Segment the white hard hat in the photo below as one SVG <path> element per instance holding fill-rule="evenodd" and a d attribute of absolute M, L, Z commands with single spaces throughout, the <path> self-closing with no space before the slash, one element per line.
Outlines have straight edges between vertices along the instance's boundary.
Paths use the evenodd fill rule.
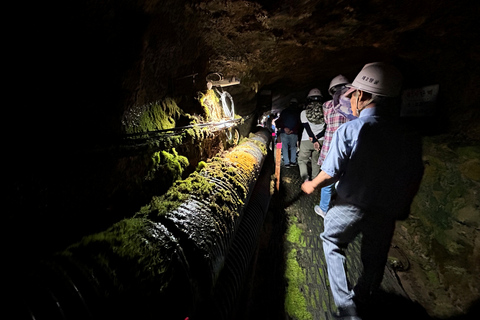
<path fill-rule="evenodd" d="M 395 97 L 400 94 L 402 82 L 402 75 L 398 69 L 390 65 L 380 62 L 376 62 L 372 63 L 366 64 L 356 77 L 352 84 L 346 86 L 352 88 L 344 95 L 348 95 L 355 90 L 359 90 L 380 96 Z"/>
<path fill-rule="evenodd" d="M 323 97 L 322 93 L 321 92 L 318 88 L 314 88 L 310 90 L 307 96 L 307 98 L 315 96 L 318 96 Z"/>
<path fill-rule="evenodd" d="M 344 85 L 349 84 L 349 83 L 348 79 L 344 76 L 340 74 L 332 79 L 329 86 L 329 92 L 332 97 L 334 93 L 332 89 L 336 86 L 340 85 Z"/>

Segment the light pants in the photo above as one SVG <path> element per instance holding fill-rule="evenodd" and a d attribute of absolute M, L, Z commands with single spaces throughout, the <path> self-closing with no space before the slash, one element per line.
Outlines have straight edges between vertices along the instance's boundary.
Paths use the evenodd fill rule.
<path fill-rule="evenodd" d="M 309 178 L 307 165 L 309 161 L 309 158 L 311 158 L 312 175 L 311 176 L 312 179 L 316 177 L 320 171 L 320 167 L 318 164 L 318 160 L 320 153 L 319 151 L 315 150 L 313 142 L 309 140 L 301 140 L 298 161 L 299 169 L 300 173 L 301 181 L 305 181 Z"/>
<path fill-rule="evenodd" d="M 325 187 L 321 189 L 321 197 L 319 205 L 320 209 L 324 212 L 327 212 L 330 206 L 330 203 L 335 184 L 331 184 L 331 185 Z"/>
<path fill-rule="evenodd" d="M 298 135 L 296 134 L 291 134 L 281 133 L 282 150 L 282 154 L 284 162 L 284 165 L 288 165 L 292 163 L 296 163 L 297 161 L 297 153 L 296 155 L 297 147 Z"/>
<path fill-rule="evenodd" d="M 324 224 L 324 231 L 320 236 L 323 241 L 323 247 L 326 260 L 329 280 L 331 289 L 336 307 L 356 306 L 352 299 L 356 295 L 361 299 L 368 299 L 371 293 L 377 290 L 381 283 L 395 226 L 395 219 L 388 216 L 388 211 L 381 214 L 375 214 L 362 210 L 355 206 L 347 203 L 337 197 L 336 202 L 325 217 Z M 344 267 L 346 257 L 344 251 L 349 243 L 353 241 L 360 232 L 362 233 L 361 252 L 361 258 L 363 265 L 363 270 L 354 290 L 349 285 Z"/>

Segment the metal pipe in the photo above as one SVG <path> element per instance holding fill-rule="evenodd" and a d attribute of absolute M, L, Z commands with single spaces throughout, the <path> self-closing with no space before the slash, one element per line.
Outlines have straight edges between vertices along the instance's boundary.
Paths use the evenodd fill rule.
<path fill-rule="evenodd" d="M 107 318 L 170 319 L 201 318 L 201 304 L 210 303 L 218 290 L 217 283 L 226 264 L 241 265 L 244 270 L 251 254 L 253 238 L 258 236 L 259 224 L 263 222 L 262 214 L 245 214 L 264 161 L 271 136 L 268 130 L 263 129 L 220 158 L 215 158 L 200 171 L 174 186 L 161 199 L 155 199 L 133 218 L 120 221 L 105 231 L 87 237 L 51 258 L 40 263 L 25 286 L 28 291 L 32 285 L 36 287 L 35 293 L 22 297 L 33 319 L 51 318 L 54 309 L 62 319 L 94 319 Z M 40 292 L 50 292 L 49 297 L 39 297 Z M 41 305 L 34 302 L 39 300 L 45 300 Z"/>
<path fill-rule="evenodd" d="M 262 171 L 257 181 L 247 206 L 244 212 L 243 217 L 227 257 L 225 266 L 214 289 L 213 299 L 207 303 L 203 305 L 202 311 L 198 313 L 198 319 L 231 319 L 237 305 L 237 299 L 241 292 L 254 256 L 257 249 L 261 229 L 268 211 L 271 195 L 270 189 L 271 177 L 273 173 L 273 165 L 263 166 Z M 269 154 L 269 162 L 273 164 L 273 154 Z"/>

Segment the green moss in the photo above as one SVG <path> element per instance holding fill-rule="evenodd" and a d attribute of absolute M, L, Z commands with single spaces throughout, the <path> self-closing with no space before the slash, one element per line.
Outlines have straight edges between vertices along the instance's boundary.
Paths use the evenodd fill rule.
<path fill-rule="evenodd" d="M 104 271 L 109 275 L 111 283 L 119 292 L 127 290 L 129 286 L 137 287 L 144 283 L 150 283 L 158 281 L 159 285 L 168 285 L 167 275 L 170 271 L 171 255 L 175 249 L 171 240 L 161 232 L 155 224 L 145 219 L 124 219 L 103 232 L 84 237 L 81 241 L 69 247 L 59 255 L 80 257 L 79 256 L 88 255 L 89 266 Z"/>
<path fill-rule="evenodd" d="M 204 177 L 195 172 L 194 171 L 187 179 L 175 182 L 173 186 L 163 195 L 159 197 L 155 195 L 150 202 L 150 203 L 142 207 L 136 215 L 137 217 L 142 216 L 155 220 L 156 217 L 164 215 L 168 212 L 177 208 L 189 198 L 189 194 L 193 194 L 201 197 L 205 197 L 213 191 L 214 184 L 210 182 Z"/>
<path fill-rule="evenodd" d="M 457 154 L 458 152 L 459 157 L 469 159 L 479 159 L 480 157 L 480 147 L 478 146 L 464 146 L 462 147 L 458 147 L 456 150 Z"/>
<path fill-rule="evenodd" d="M 211 199 L 210 206 L 216 213 L 223 215 L 230 215 L 236 211 L 232 209 L 244 204 L 243 200 L 246 198 L 248 191 L 247 186 L 254 176 L 255 168 L 258 164 L 255 157 L 245 152 L 234 149 L 222 158 L 218 157 L 213 158 L 210 162 L 200 162 L 196 172 L 192 173 L 187 179 L 176 181 L 170 189 L 165 194 L 160 197 L 154 197 L 150 203 L 142 208 L 137 215 L 142 216 L 146 216 L 154 220 L 156 216 L 161 216 L 178 207 L 188 199 L 189 195 L 193 195 L 198 199 Z M 212 179 L 223 181 L 232 186 L 236 189 L 235 194 L 230 191 L 218 187 L 218 185 L 212 182 Z M 177 163 L 171 163 L 172 166 L 177 167 Z M 154 161 L 158 161 L 156 154 Z"/>
<path fill-rule="evenodd" d="M 306 247 L 306 243 L 304 238 L 302 235 L 303 231 L 298 227 L 297 228 L 296 224 L 292 224 L 288 229 L 287 234 L 287 241 L 298 244 L 301 247 Z"/>
<path fill-rule="evenodd" d="M 307 309 L 307 301 L 304 293 L 299 289 L 305 287 L 306 277 L 297 260 L 297 249 L 292 249 L 287 256 L 285 276 L 286 275 L 288 285 L 286 290 L 285 305 L 285 309 L 289 316 L 295 319 L 302 320 L 313 319 L 312 314 Z"/>
<path fill-rule="evenodd" d="M 189 142 L 193 144 L 197 141 L 201 141 L 205 139 L 207 136 L 209 132 L 208 128 L 202 128 L 194 126 L 193 128 L 189 128 L 184 130 L 182 133 L 182 138 L 183 138 L 185 142 Z"/>
<path fill-rule="evenodd" d="M 288 228 L 287 231 L 286 239 L 291 243 L 300 247 L 306 247 L 306 243 L 305 238 L 303 235 L 303 230 L 297 226 L 297 221 L 298 221 L 297 217 L 293 216 L 291 217 L 290 218 L 290 223 Z"/>
<path fill-rule="evenodd" d="M 255 134 L 254 133 L 250 133 L 248 137 L 244 137 L 239 140 L 239 144 L 241 144 L 247 141 L 252 143 L 256 145 L 262 153 L 262 154 L 266 155 L 267 153 L 267 149 L 265 144 L 260 141 L 256 139 L 253 138 L 255 138 Z"/>
<path fill-rule="evenodd" d="M 267 153 L 267 149 L 265 144 L 260 141 L 256 140 L 252 140 L 253 143 L 256 144 L 256 145 L 261 151 L 263 155 L 266 155 Z"/>
<path fill-rule="evenodd" d="M 317 301 L 321 301 L 320 300 L 319 292 L 317 288 L 315 288 L 313 294 L 311 296 L 311 307 L 314 309 L 318 308 L 317 307 Z"/>
<path fill-rule="evenodd" d="M 125 113 L 122 123 L 123 123 L 125 132 L 129 134 L 134 133 L 140 133 L 165 129 L 170 129 L 175 127 L 175 122 L 184 112 L 179 108 L 174 99 L 167 97 L 167 98 L 141 106 L 132 108 L 132 109 Z"/>
<path fill-rule="evenodd" d="M 325 275 L 322 268 L 320 268 L 322 267 L 318 268 L 320 276 L 321 277 L 317 277 L 317 284 L 321 285 L 319 284 L 321 284 L 321 280 L 320 279 L 325 277 Z"/>
<path fill-rule="evenodd" d="M 205 112 L 207 121 L 218 121 L 222 119 L 223 115 L 223 111 L 221 106 L 220 101 L 214 90 L 210 89 L 204 94 L 200 92 L 199 101 Z"/>
<path fill-rule="evenodd" d="M 160 151 L 156 152 L 151 156 L 150 167 L 145 179 L 151 181 L 157 179 L 164 183 L 168 183 L 170 185 L 175 181 L 181 178 L 184 170 L 188 167 L 189 163 L 187 158 L 179 155 L 173 147 L 171 153 L 164 151 Z"/>
<path fill-rule="evenodd" d="M 325 301 L 326 300 L 322 300 L 322 306 L 323 310 L 328 310 L 327 305 Z"/>
<path fill-rule="evenodd" d="M 200 161 L 197 166 L 196 171 L 198 172 L 202 170 L 206 165 L 207 164 L 203 161 Z"/>

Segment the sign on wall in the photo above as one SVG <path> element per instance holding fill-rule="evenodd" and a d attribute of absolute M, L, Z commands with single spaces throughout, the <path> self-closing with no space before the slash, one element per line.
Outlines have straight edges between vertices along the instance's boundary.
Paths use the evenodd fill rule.
<path fill-rule="evenodd" d="M 426 86 L 421 88 L 407 89 L 403 91 L 402 96 L 401 117 L 416 117 L 429 116 L 433 115 L 435 105 L 439 90 L 439 84 Z"/>

